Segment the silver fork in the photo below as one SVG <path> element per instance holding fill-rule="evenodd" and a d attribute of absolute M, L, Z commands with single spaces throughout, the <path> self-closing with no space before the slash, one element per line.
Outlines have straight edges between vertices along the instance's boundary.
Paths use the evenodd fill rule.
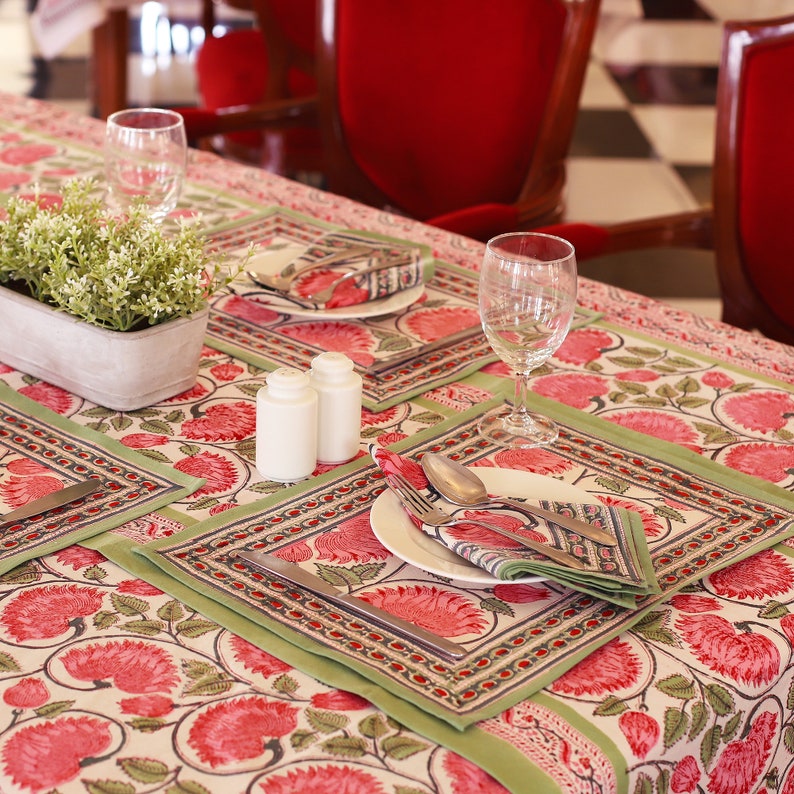
<path fill-rule="evenodd" d="M 532 540 L 504 528 L 480 520 L 458 519 L 446 513 L 430 501 L 400 474 L 390 472 L 387 476 L 387 481 L 405 507 L 418 519 L 431 526 L 453 526 L 461 524 L 475 524 L 509 538 L 561 565 L 580 570 L 587 568 L 579 559 L 565 551 Z"/>
<path fill-rule="evenodd" d="M 379 271 L 407 265 L 411 263 L 411 259 L 406 258 L 404 259 L 381 262 L 371 266 L 357 270 L 351 271 L 346 273 L 334 281 L 328 286 L 321 290 L 308 296 L 310 300 L 320 303 L 324 303 L 330 299 L 338 286 L 348 280 Z"/>

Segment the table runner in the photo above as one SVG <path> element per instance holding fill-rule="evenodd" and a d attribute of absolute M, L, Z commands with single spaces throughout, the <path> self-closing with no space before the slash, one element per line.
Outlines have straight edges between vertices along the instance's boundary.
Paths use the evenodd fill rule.
<path fill-rule="evenodd" d="M 60 549 L 128 522 L 194 492 L 205 481 L 167 468 L 136 454 L 120 443 L 104 435 L 82 427 L 0 383 L 0 504 L 16 507 L 50 490 L 92 478 L 99 479 L 102 485 L 78 506 L 68 506 L 22 522 L 18 529 L 3 529 L 0 547 L 0 573 L 4 573 L 28 560 Z"/>
<path fill-rule="evenodd" d="M 545 686 L 591 652 L 632 625 L 663 599 L 705 575 L 794 534 L 792 494 L 701 459 L 693 453 L 544 402 L 540 408 L 562 423 L 561 439 L 550 454 L 556 475 L 592 493 L 607 504 L 626 505 L 641 512 L 662 594 L 641 599 L 636 610 L 617 607 L 545 581 L 542 586 L 513 584 L 482 588 L 431 576 L 394 558 L 370 534 L 367 512 L 383 488 L 382 475 L 372 464 L 353 464 L 269 498 L 260 505 L 203 522 L 174 539 L 166 539 L 136 550 L 168 574 L 154 581 L 167 590 L 170 576 L 200 592 L 202 610 L 254 642 L 267 644 L 267 635 L 256 623 L 295 642 L 294 663 L 323 678 L 323 665 L 306 657 L 306 650 L 343 663 L 382 688 L 380 692 L 361 682 L 368 698 L 410 726 L 415 706 L 461 728 L 503 710 Z M 367 596 L 373 603 L 412 618 L 464 644 L 471 652 L 460 663 L 451 664 L 385 632 L 369 633 L 338 609 L 329 610 L 322 601 L 250 572 L 230 552 L 245 548 L 262 548 L 317 569 L 331 581 Z M 496 465 L 522 467 L 533 455 L 494 450 L 476 434 L 476 420 L 488 403 L 395 446 L 405 456 L 421 450 L 452 452 L 468 462 L 487 458 Z M 421 603 L 429 598 L 433 609 L 423 615 Z"/>

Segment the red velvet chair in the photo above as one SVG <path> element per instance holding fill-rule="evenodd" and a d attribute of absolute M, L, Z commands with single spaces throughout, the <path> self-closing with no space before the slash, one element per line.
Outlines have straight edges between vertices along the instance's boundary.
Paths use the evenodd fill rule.
<path fill-rule="evenodd" d="M 562 215 L 565 167 L 601 0 L 383 0 L 322 0 L 322 31 L 316 56 L 328 189 L 375 206 L 383 206 L 436 225 L 484 240 L 502 231 L 553 222 Z"/>
<path fill-rule="evenodd" d="M 217 37 L 211 34 L 214 23 L 214 0 L 203 0 L 203 25 L 208 34 L 196 58 L 196 70 L 199 108 L 180 108 L 185 120 L 188 137 L 193 140 L 205 139 L 204 148 L 210 148 L 223 156 L 260 166 L 270 171 L 283 174 L 322 169 L 322 151 L 315 113 L 317 88 L 314 59 L 316 20 L 316 0 L 223 0 L 230 6 L 255 11 L 257 23 L 254 28 L 234 30 Z M 241 107 L 266 108 L 265 116 L 257 115 L 254 123 L 240 123 L 236 113 Z"/>
<path fill-rule="evenodd" d="M 756 329 L 765 335 L 794 345 L 794 236 L 790 231 L 794 210 L 794 15 L 772 20 L 727 22 L 724 28 L 716 107 L 717 114 L 712 208 L 602 228 L 586 224 L 560 225 L 553 230 L 574 242 L 580 259 L 611 252 L 665 246 L 713 248 L 723 305 L 722 319 L 744 329 Z"/>

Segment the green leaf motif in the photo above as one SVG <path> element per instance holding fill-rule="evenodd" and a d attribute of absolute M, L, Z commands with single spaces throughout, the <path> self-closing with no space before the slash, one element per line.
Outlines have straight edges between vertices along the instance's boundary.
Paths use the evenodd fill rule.
<path fill-rule="evenodd" d="M 246 439 L 235 444 L 235 451 L 240 455 L 250 461 L 255 461 L 256 457 L 256 443 L 255 439 Z"/>
<path fill-rule="evenodd" d="M 700 758 L 704 768 L 708 769 L 719 748 L 721 737 L 721 730 L 719 725 L 715 725 L 706 731 L 700 746 Z"/>
<path fill-rule="evenodd" d="M 735 703 L 731 694 L 726 688 L 720 685 L 712 683 L 705 687 L 705 693 L 706 699 L 718 716 L 726 716 L 735 710 Z"/>
<path fill-rule="evenodd" d="M 366 717 L 359 722 L 358 727 L 359 732 L 365 737 L 373 739 L 378 739 L 390 733 L 390 728 L 382 714 L 376 714 Z"/>
<path fill-rule="evenodd" d="M 436 412 L 425 411 L 412 416 L 411 419 L 419 423 L 427 425 L 435 425 L 442 421 L 445 418 Z"/>
<path fill-rule="evenodd" d="M 172 462 L 168 456 L 158 450 L 149 448 L 136 449 L 136 452 L 157 462 L 171 464 Z"/>
<path fill-rule="evenodd" d="M 192 684 L 185 688 L 184 694 L 192 696 L 214 696 L 228 692 L 232 687 L 235 682 L 224 673 L 217 673 L 197 680 Z"/>
<path fill-rule="evenodd" d="M 666 505 L 655 506 L 653 510 L 654 514 L 662 518 L 679 523 L 685 523 L 686 521 L 682 513 Z"/>
<path fill-rule="evenodd" d="M 218 624 L 208 620 L 200 619 L 189 619 L 183 621 L 176 626 L 176 633 L 184 637 L 196 638 L 219 629 Z"/>
<path fill-rule="evenodd" d="M 300 750 L 308 748 L 317 740 L 317 736 L 316 732 L 304 730 L 297 730 L 290 735 L 290 743 L 293 749 Z"/>
<path fill-rule="evenodd" d="M 616 493 L 624 493 L 629 489 L 629 484 L 624 481 L 602 476 L 596 478 L 597 484 L 606 489 Z"/>
<path fill-rule="evenodd" d="M 690 376 L 687 376 L 681 380 L 676 384 L 676 388 L 682 393 L 689 394 L 696 392 L 700 390 L 700 385 L 698 381 Z M 708 399 L 703 402 L 710 402 Z"/>
<path fill-rule="evenodd" d="M 82 782 L 89 794 L 135 794 L 135 787 L 127 782 L 106 780 L 102 781 L 89 781 L 83 780 Z"/>
<path fill-rule="evenodd" d="M 240 384 L 237 384 L 237 389 L 244 394 L 250 397 L 256 397 L 258 391 L 262 388 L 262 384 L 258 383 L 244 383 Z"/>
<path fill-rule="evenodd" d="M 188 660 L 183 662 L 182 668 L 186 676 L 192 679 L 197 680 L 201 678 L 217 672 L 217 668 L 213 665 L 202 660 Z"/>
<path fill-rule="evenodd" d="M 698 365 L 693 361 L 681 356 L 671 356 L 666 359 L 667 363 L 678 368 L 689 369 L 697 368 Z"/>
<path fill-rule="evenodd" d="M 161 782 L 166 779 L 169 774 L 169 768 L 163 763 L 155 760 L 142 758 L 127 758 L 117 760 L 117 764 L 121 767 L 124 772 L 135 781 L 146 784 L 153 784 Z"/>
<path fill-rule="evenodd" d="M 634 794 L 653 794 L 653 783 L 649 776 L 644 774 L 640 774 L 633 790 Z"/>
<path fill-rule="evenodd" d="M 400 352 L 409 349 L 411 343 L 409 339 L 400 335 L 394 334 L 387 335 L 384 335 L 377 347 L 375 352 Z"/>
<path fill-rule="evenodd" d="M 615 365 L 628 369 L 634 369 L 643 367 L 646 363 L 643 358 L 636 356 L 608 356 L 607 359 Z"/>
<path fill-rule="evenodd" d="M 639 356 L 645 359 L 652 359 L 660 357 L 663 352 L 659 349 L 651 347 L 633 346 L 626 347 L 626 351 L 634 355 Z"/>
<path fill-rule="evenodd" d="M 350 721 L 349 717 L 341 712 L 337 712 L 308 708 L 306 714 L 309 723 L 314 729 L 323 733 L 329 734 L 346 727 Z"/>
<path fill-rule="evenodd" d="M 669 708 L 665 711 L 664 720 L 664 748 L 668 749 L 685 735 L 689 726 L 689 720 L 688 715 L 681 709 L 673 708 Z"/>
<path fill-rule="evenodd" d="M 149 620 L 140 620 L 138 621 L 131 621 L 122 625 L 124 629 L 133 633 L 148 636 L 155 636 L 165 628 L 165 624 L 159 621 Z"/>
<path fill-rule="evenodd" d="M 628 708 L 623 700 L 609 694 L 595 709 L 593 713 L 597 716 L 616 716 L 625 712 Z"/>
<path fill-rule="evenodd" d="M 163 719 L 154 717 L 137 717 L 132 719 L 129 723 L 133 729 L 138 731 L 141 733 L 154 733 L 165 727 L 167 723 Z"/>
<path fill-rule="evenodd" d="M 656 788 L 657 794 L 665 794 L 669 791 L 670 779 L 670 771 L 667 769 L 662 769 L 656 781 Z"/>
<path fill-rule="evenodd" d="M 744 711 L 739 711 L 726 723 L 722 730 L 722 741 L 727 742 L 732 740 L 737 732 L 741 724 L 744 715 Z"/>
<path fill-rule="evenodd" d="M 366 753 L 366 744 L 363 739 L 355 737 L 334 737 L 322 743 L 322 748 L 331 755 L 348 758 L 362 758 Z"/>
<path fill-rule="evenodd" d="M 142 431 L 158 435 L 164 435 L 169 436 L 173 435 L 173 429 L 170 423 L 157 419 L 159 420 L 146 421 L 142 423 L 140 427 Z"/>
<path fill-rule="evenodd" d="M 203 497 L 190 505 L 187 509 L 193 511 L 208 510 L 220 503 L 215 497 Z"/>
<path fill-rule="evenodd" d="M 667 628 L 669 617 L 668 613 L 663 611 L 652 611 L 645 616 L 632 628 L 645 638 L 650 641 L 675 647 L 679 647 L 679 641 L 675 634 Z"/>
<path fill-rule="evenodd" d="M 58 716 L 71 708 L 75 702 L 74 700 L 68 700 L 66 701 L 55 701 L 47 703 L 35 710 L 37 716 L 47 719 L 51 719 Z"/>
<path fill-rule="evenodd" d="M 680 398 L 677 402 L 678 408 L 693 410 L 708 404 L 710 404 L 710 400 L 698 397 L 690 397 Z"/>
<path fill-rule="evenodd" d="M 515 615 L 514 611 L 507 603 L 500 599 L 494 597 L 490 597 L 481 600 L 480 605 L 481 609 L 497 614 L 503 614 L 512 617 Z"/>
<path fill-rule="evenodd" d="M 88 422 L 85 426 L 97 432 L 104 433 L 108 430 L 108 424 L 102 420 L 97 422 Z M 144 452 L 146 450 L 139 450 L 140 452 Z"/>
<path fill-rule="evenodd" d="M 41 578 L 40 571 L 33 562 L 28 562 L 14 568 L 1 576 L 0 581 L 7 583 L 18 584 L 25 584 L 37 581 Z"/>
<path fill-rule="evenodd" d="M 149 604 L 145 600 L 138 598 L 113 592 L 111 596 L 111 602 L 118 613 L 127 616 L 131 616 L 145 614 L 149 608 Z"/>
<path fill-rule="evenodd" d="M 120 619 L 117 613 L 102 610 L 94 615 L 93 622 L 94 628 L 103 629 L 110 628 L 118 623 Z"/>
<path fill-rule="evenodd" d="M 790 754 L 794 756 L 794 726 L 787 725 L 784 731 L 783 738 L 784 744 Z"/>
<path fill-rule="evenodd" d="M 647 407 L 663 407 L 667 406 L 667 401 L 661 398 L 648 396 L 650 397 L 642 397 L 638 398 L 634 401 L 636 405 Z"/>
<path fill-rule="evenodd" d="M 122 432 L 128 428 L 133 424 L 133 420 L 125 415 L 117 415 L 112 418 L 110 422 L 114 430 L 118 432 Z"/>
<path fill-rule="evenodd" d="M 691 723 L 689 733 L 689 738 L 693 739 L 706 727 L 710 713 L 709 708 L 703 703 L 698 701 L 693 704 L 691 714 Z"/>
<path fill-rule="evenodd" d="M 385 566 L 385 563 L 369 563 L 367 564 L 358 564 L 351 566 L 351 571 L 358 577 L 361 582 L 371 581 L 377 579 L 379 575 Z"/>
<path fill-rule="evenodd" d="M 663 679 L 656 683 L 656 688 L 671 697 L 684 700 L 689 700 L 695 697 L 696 692 L 694 682 L 679 674 L 675 674 Z"/>
<path fill-rule="evenodd" d="M 419 789 L 414 787 L 397 785 L 394 789 L 394 794 L 427 794 L 427 789 Z"/>
<path fill-rule="evenodd" d="M 628 394 L 640 395 L 647 394 L 648 390 L 647 385 L 640 383 L 636 383 L 628 381 L 623 381 L 617 385 L 619 390 L 626 392 Z"/>
<path fill-rule="evenodd" d="M 363 583 L 361 579 L 352 569 L 348 569 L 341 566 L 335 566 L 320 564 L 317 567 L 317 573 L 322 579 L 333 586 L 346 589 L 350 586 L 358 585 Z"/>
<path fill-rule="evenodd" d="M 100 581 L 106 578 L 108 574 L 100 565 L 91 565 L 83 571 L 83 578 L 89 581 Z"/>
<path fill-rule="evenodd" d="M 724 444 L 731 443 L 737 440 L 736 436 L 720 426 L 701 422 L 695 422 L 694 426 L 704 437 L 704 441 L 709 444 Z"/>
<path fill-rule="evenodd" d="M 182 444 L 179 448 L 180 453 L 187 457 L 193 457 L 201 451 L 200 447 L 196 445 Z"/>
<path fill-rule="evenodd" d="M 293 694 L 297 692 L 299 688 L 298 680 L 287 674 L 282 674 L 275 679 L 273 683 L 273 689 L 278 692 L 285 694 Z"/>
<path fill-rule="evenodd" d="M 180 620 L 184 617 L 184 610 L 180 602 L 174 599 L 169 601 L 158 609 L 156 615 L 162 620 L 168 623 L 174 623 Z"/>
<path fill-rule="evenodd" d="M 0 652 L 0 672 L 19 672 L 21 669 L 17 661 L 8 653 L 4 652 Z"/>
<path fill-rule="evenodd" d="M 762 619 L 778 620 L 788 614 L 790 614 L 790 611 L 786 605 L 775 600 L 770 600 L 764 608 L 760 610 L 759 615 Z"/>
<path fill-rule="evenodd" d="M 115 412 L 107 408 L 98 406 L 96 407 L 87 409 L 80 412 L 80 415 L 92 418 L 110 418 Z"/>
<path fill-rule="evenodd" d="M 427 744 L 409 736 L 401 735 L 385 737 L 381 743 L 381 750 L 389 757 L 396 760 L 403 760 L 427 749 Z"/>
<path fill-rule="evenodd" d="M 172 411 L 165 415 L 164 420 L 169 423 L 180 423 L 184 421 L 185 417 L 184 411 L 180 409 L 177 409 Z"/>
<path fill-rule="evenodd" d="M 654 391 L 659 397 L 663 397 L 669 399 L 673 399 L 678 396 L 678 390 L 674 387 L 668 384 L 662 384 Z"/>

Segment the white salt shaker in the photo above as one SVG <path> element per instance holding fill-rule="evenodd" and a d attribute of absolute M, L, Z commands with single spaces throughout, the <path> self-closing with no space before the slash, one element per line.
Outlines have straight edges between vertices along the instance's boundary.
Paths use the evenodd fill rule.
<path fill-rule="evenodd" d="M 308 374 L 293 368 L 284 367 L 274 371 L 267 376 L 266 385 L 257 392 L 256 435 L 256 468 L 263 477 L 279 482 L 295 482 L 311 476 L 317 464 L 317 437 L 318 401 L 316 392 L 311 388 Z"/>
<path fill-rule="evenodd" d="M 311 385 L 318 394 L 318 435 L 317 458 L 320 463 L 337 464 L 353 459 L 359 450 L 362 394 L 362 377 L 353 370 L 353 363 L 348 356 L 339 352 L 325 352 L 314 358 L 311 365 Z"/>

